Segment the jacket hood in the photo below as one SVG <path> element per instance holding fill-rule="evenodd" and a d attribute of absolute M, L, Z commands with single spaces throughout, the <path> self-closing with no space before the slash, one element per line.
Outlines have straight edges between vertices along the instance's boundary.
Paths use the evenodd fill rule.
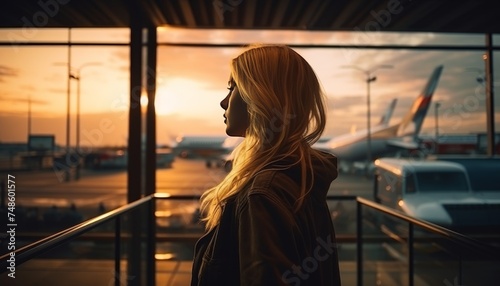
<path fill-rule="evenodd" d="M 325 197 L 327 194 L 331 184 L 338 176 L 337 159 L 334 155 L 325 152 L 321 152 L 320 155 L 325 158 L 328 164 L 316 157 L 312 159 L 314 174 L 307 174 L 307 186 L 309 186 L 312 178 L 313 180 L 313 187 L 311 192 L 314 196 L 318 196 Z M 295 164 L 285 170 L 284 169 L 284 173 L 294 180 L 299 186 L 301 183 L 301 169 L 300 164 Z"/>

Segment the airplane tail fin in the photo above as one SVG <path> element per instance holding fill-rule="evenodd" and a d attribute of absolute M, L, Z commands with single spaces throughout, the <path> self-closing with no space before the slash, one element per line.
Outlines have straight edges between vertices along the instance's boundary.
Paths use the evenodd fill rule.
<path fill-rule="evenodd" d="M 413 135 L 415 138 L 419 134 L 421 127 L 430 105 L 433 94 L 437 86 L 443 67 L 442 65 L 435 68 L 424 89 L 413 103 L 410 110 L 406 115 L 401 122 L 398 127 L 397 136 L 402 136 Z"/>
<path fill-rule="evenodd" d="M 381 118 L 381 119 L 378 124 L 380 126 L 388 126 L 394 110 L 397 102 L 397 98 L 394 98 L 391 103 L 388 107 L 386 111 Z"/>

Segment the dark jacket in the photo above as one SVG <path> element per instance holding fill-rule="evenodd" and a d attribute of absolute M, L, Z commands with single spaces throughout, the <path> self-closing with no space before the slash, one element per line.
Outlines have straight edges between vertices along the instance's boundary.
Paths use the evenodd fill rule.
<path fill-rule="evenodd" d="M 229 286 L 246 285 L 315 285 L 340 285 L 340 278 L 335 234 L 329 210 L 325 198 L 331 183 L 337 176 L 337 170 L 316 164 L 314 187 L 308 195 L 299 211 L 294 212 L 295 202 L 300 192 L 300 170 L 299 166 L 279 171 L 270 169 L 257 174 L 247 186 L 235 196 L 228 200 L 224 206 L 220 222 L 216 227 L 202 237 L 196 244 L 193 265 L 191 285 Z M 331 156 L 331 161 L 337 166 L 335 157 Z"/>

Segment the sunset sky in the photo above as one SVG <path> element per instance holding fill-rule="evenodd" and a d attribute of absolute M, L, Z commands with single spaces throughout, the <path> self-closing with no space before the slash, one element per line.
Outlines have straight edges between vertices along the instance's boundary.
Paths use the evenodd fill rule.
<path fill-rule="evenodd" d="M 434 68 L 442 64 L 444 69 L 433 99 L 440 102 L 439 117 L 440 134 L 486 132 L 484 89 L 475 80 L 485 70 L 481 51 L 419 50 L 403 50 L 296 48 L 298 52 L 313 66 L 327 94 L 329 107 L 329 121 L 325 136 L 335 136 L 366 127 L 366 89 L 365 76 L 361 71 L 344 66 L 354 66 L 366 70 L 381 65 L 393 65 L 392 69 L 379 69 L 374 72 L 378 79 L 371 84 L 372 123 L 377 122 L 391 100 L 399 98 L 391 123 L 395 124 L 406 112 L 423 87 Z M 14 43 L 9 46 L 0 46 L 0 142 L 27 142 L 28 110 L 31 101 L 32 134 L 55 134 L 57 144 L 64 145 L 66 136 L 67 69 L 68 46 L 16 46 L 15 41 L 46 42 L 68 42 L 68 29 L 41 29 L 29 35 L 22 30 L 0 30 L 0 41 Z M 188 134 L 205 135 L 224 135 L 223 111 L 218 104 L 227 93 L 226 86 L 229 73 L 229 61 L 241 51 L 237 48 L 200 48 L 160 46 L 158 50 L 157 122 L 158 144 L 167 144 L 176 136 Z M 80 71 L 81 97 L 81 144 L 108 145 L 126 145 L 127 137 L 129 87 L 129 46 L 72 46 L 71 51 L 71 66 Z M 409 45 L 484 45 L 484 35 L 447 35 L 427 33 L 410 34 L 396 33 L 379 33 L 283 31 L 254 31 L 194 30 L 159 28 L 159 43 L 234 43 L 241 44 L 256 43 L 311 44 L 343 44 L 366 45 L 372 44 Z M 71 39 L 76 42 L 128 43 L 129 29 L 73 29 Z M 71 80 L 71 145 L 75 144 L 75 125 L 77 81 Z M 432 105 L 424 124 L 422 134 L 434 134 L 434 105 Z M 496 129 L 500 129 L 500 97 L 495 95 Z M 495 72 L 500 70 L 500 54 L 496 53 L 494 57 Z M 500 74 L 496 72 L 494 81 L 499 84 Z M 494 36 L 494 44 L 499 45 L 500 37 Z"/>

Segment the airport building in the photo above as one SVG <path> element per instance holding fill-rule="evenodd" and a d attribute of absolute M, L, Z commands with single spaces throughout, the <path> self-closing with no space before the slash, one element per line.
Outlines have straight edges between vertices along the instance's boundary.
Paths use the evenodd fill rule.
<path fill-rule="evenodd" d="M 325 88 L 331 125 L 317 147 L 332 152 L 334 138 L 356 139 L 338 153 L 339 162 L 352 166 L 360 163 L 366 173 L 343 173 L 332 183 L 327 198 L 337 235 L 342 285 L 487 285 L 500 279 L 500 188 L 496 177 L 500 169 L 499 102 L 495 87 L 500 78 L 495 72 L 500 69 L 500 23 L 496 7 L 488 1 L 432 1 L 392 0 L 362 1 L 170 0 L 86 0 L 18 0 L 0 10 L 0 127 L 0 215 L 4 218 L 0 227 L 0 285 L 186 285 L 190 283 L 194 244 L 205 232 L 199 220 L 199 196 L 228 175 L 223 167 L 238 142 L 228 142 L 226 136 L 213 133 L 224 123 L 219 103 L 226 91 L 228 62 L 243 46 L 256 42 L 289 44 L 313 64 Z M 315 271 L 318 261 L 312 257 L 299 266 L 307 272 Z M 306 275 L 294 280 L 307 285 Z M 352 161 L 344 150 L 354 151 Z"/>

